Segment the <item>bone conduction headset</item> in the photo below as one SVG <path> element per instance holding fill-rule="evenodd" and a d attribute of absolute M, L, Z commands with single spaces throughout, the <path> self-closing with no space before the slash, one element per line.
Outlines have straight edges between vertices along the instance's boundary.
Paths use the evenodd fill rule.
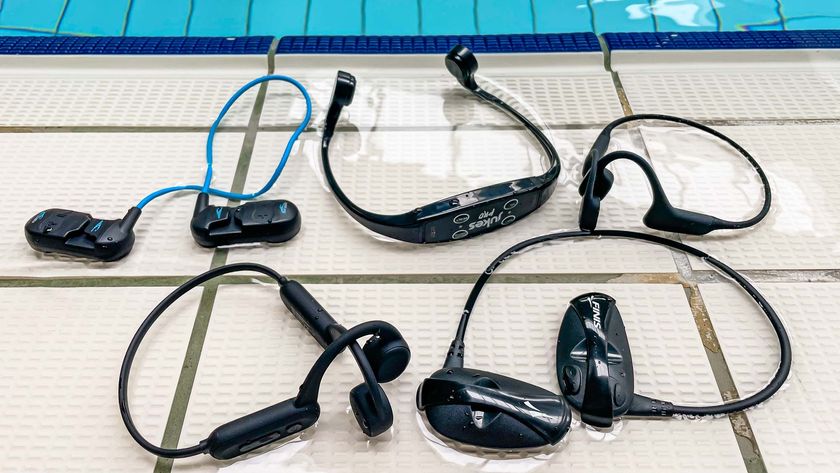
<path fill-rule="evenodd" d="M 640 114 L 623 117 L 614 121 L 604 128 L 596 139 L 585 160 L 583 168 L 583 178 L 579 190 L 582 200 L 579 218 L 580 230 L 594 230 L 597 224 L 600 208 L 601 200 L 605 198 L 615 180 L 612 172 L 606 168 L 612 162 L 626 158 L 640 167 L 649 181 L 652 193 L 652 204 L 642 220 L 650 228 L 663 231 L 696 235 L 703 235 L 715 230 L 728 229 L 743 229 L 759 223 L 769 212 L 771 205 L 771 187 L 763 170 L 753 156 L 735 141 L 723 134 L 702 124 L 683 118 L 657 114 Z M 724 141 L 740 153 L 754 169 L 760 179 L 763 189 L 763 204 L 758 213 L 752 218 L 742 221 L 729 221 L 705 214 L 677 208 L 671 204 L 651 164 L 638 154 L 622 150 L 606 153 L 613 130 L 623 124 L 644 120 L 653 120 L 673 122 L 698 129 Z"/>
<path fill-rule="evenodd" d="M 409 347 L 398 330 L 390 324 L 382 321 L 365 322 L 348 329 L 338 324 L 302 285 L 295 281 L 287 279 L 268 267 L 251 263 L 238 263 L 215 268 L 193 278 L 176 289 L 158 304 L 142 323 L 130 342 L 122 363 L 118 384 L 118 399 L 121 416 L 129 433 L 140 446 L 157 456 L 169 458 L 183 458 L 207 452 L 216 459 L 230 459 L 296 434 L 315 424 L 320 414 L 318 394 L 323 376 L 332 361 L 348 346 L 363 375 L 364 382 L 350 391 L 350 406 L 361 429 L 368 436 L 376 436 L 388 430 L 393 422 L 393 413 L 386 394 L 379 384 L 396 379 L 407 367 L 410 357 Z M 154 323 L 168 307 L 193 288 L 222 275 L 242 271 L 258 272 L 270 277 L 279 284 L 281 298 L 286 306 L 324 348 L 300 386 L 297 396 L 219 426 L 205 439 L 191 447 L 171 449 L 154 445 L 142 436 L 135 425 L 129 410 L 128 391 L 130 371 L 139 346 Z M 371 336 L 362 350 L 355 341 L 363 336 Z"/>
<path fill-rule="evenodd" d="M 559 442 L 569 430 L 571 421 L 570 403 L 580 411 L 583 422 L 600 427 L 610 426 L 613 418 L 625 415 L 637 417 L 705 416 L 724 415 L 749 409 L 769 399 L 782 387 L 790 372 L 792 360 L 791 343 L 782 321 L 770 304 L 746 278 L 722 262 L 702 251 L 682 243 L 657 236 L 629 231 L 597 230 L 553 233 L 532 238 L 514 245 L 496 258 L 478 278 L 467 299 L 455 337 L 450 346 L 442 368 L 423 381 L 417 392 L 417 408 L 424 412 L 433 430 L 444 437 L 480 447 L 504 449 L 541 447 Z M 633 392 L 631 380 L 629 391 L 622 391 L 619 387 L 625 377 L 633 378 L 632 367 L 628 371 L 613 371 L 613 365 L 630 364 L 629 348 L 621 348 L 616 337 L 619 326 L 609 323 L 609 314 L 596 305 L 596 299 L 616 302 L 595 292 L 577 300 L 590 313 L 581 317 L 584 327 L 580 332 L 580 340 L 569 353 L 559 353 L 567 326 L 565 319 L 558 340 L 558 372 L 562 396 L 540 387 L 498 374 L 464 367 L 466 329 L 478 297 L 495 270 L 515 254 L 535 245 L 558 240 L 603 238 L 635 240 L 664 246 L 700 258 L 730 278 L 753 299 L 769 321 L 777 337 L 780 350 L 779 365 L 770 382 L 759 391 L 743 399 L 711 406 L 687 406 L 650 398 Z M 583 369 L 561 365 L 560 361 L 566 354 L 566 359 L 579 363 Z"/>
<path fill-rule="evenodd" d="M 157 190 L 146 196 L 120 219 L 108 220 L 93 217 L 88 213 L 55 208 L 42 211 L 28 220 L 25 226 L 25 235 L 31 247 L 37 251 L 58 253 L 104 261 L 114 261 L 122 258 L 130 252 L 135 241 L 133 229 L 145 206 L 155 199 L 174 192 L 185 191 L 199 192 L 190 231 L 197 243 L 206 247 L 262 241 L 276 243 L 287 240 L 297 234 L 300 227 L 299 213 L 293 203 L 282 200 L 270 200 L 247 203 L 234 208 L 209 205 L 209 195 L 235 200 L 252 200 L 264 194 L 273 187 L 285 167 L 294 145 L 310 121 L 312 109 L 311 98 L 303 85 L 293 78 L 283 75 L 267 75 L 255 79 L 244 85 L 230 97 L 211 126 L 206 139 L 206 170 L 203 185 L 178 185 Z M 271 81 L 281 81 L 292 85 L 299 91 L 305 102 L 305 115 L 288 140 L 282 155 L 271 176 L 262 188 L 252 193 L 235 193 L 211 187 L 213 176 L 213 145 L 217 130 L 229 110 L 243 94 L 256 85 Z"/>
<path fill-rule="evenodd" d="M 474 76 L 479 64 L 472 52 L 467 47 L 457 45 L 446 55 L 445 66 L 461 85 L 483 101 L 489 103 L 514 118 L 532 134 L 548 156 L 550 167 L 545 174 L 500 183 L 458 194 L 398 215 L 385 215 L 371 212 L 363 209 L 350 200 L 341 188 L 334 175 L 330 164 L 329 149 L 342 109 L 352 103 L 356 85 L 356 78 L 343 70 L 338 72 L 325 124 L 321 147 L 322 163 L 328 184 L 339 203 L 356 221 L 372 231 L 397 240 L 414 243 L 439 243 L 463 239 L 498 229 L 526 216 L 546 202 L 554 191 L 561 167 L 559 157 L 551 142 L 542 131 L 521 113 L 497 97 L 479 87 Z"/>

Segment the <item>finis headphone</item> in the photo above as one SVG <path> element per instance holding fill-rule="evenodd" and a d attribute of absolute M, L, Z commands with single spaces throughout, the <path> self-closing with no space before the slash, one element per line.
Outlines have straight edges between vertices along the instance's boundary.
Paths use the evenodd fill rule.
<path fill-rule="evenodd" d="M 652 235 L 626 231 L 601 230 L 551 233 L 520 242 L 499 255 L 478 278 L 469 295 L 455 336 L 447 353 L 443 367 L 424 380 L 417 390 L 417 408 L 424 412 L 433 430 L 444 437 L 460 442 L 481 447 L 502 449 L 533 448 L 557 444 L 569 430 L 571 421 L 571 406 L 580 412 L 583 422 L 600 427 L 610 427 L 614 418 L 625 415 L 639 417 L 701 416 L 724 415 L 749 409 L 767 400 L 782 387 L 790 372 L 792 357 L 790 340 L 780 318 L 770 304 L 748 280 L 727 265 L 702 251 L 679 242 Z M 665 246 L 702 259 L 737 283 L 755 302 L 768 319 L 778 339 L 780 350 L 779 366 L 770 382 L 757 393 L 742 399 L 713 406 L 683 406 L 633 393 L 632 360 L 622 322 L 613 299 L 603 294 L 591 293 L 573 299 L 561 326 L 557 348 L 557 370 L 562 394 L 556 394 L 540 387 L 498 374 L 464 367 L 466 328 L 481 290 L 498 267 L 515 254 L 537 244 L 559 240 L 603 237 L 629 239 Z"/>
<path fill-rule="evenodd" d="M 699 123 L 679 117 L 655 114 L 629 115 L 614 121 L 604 128 L 596 139 L 585 160 L 583 168 L 583 178 L 579 190 L 582 200 L 579 218 L 580 230 L 594 230 L 597 225 L 601 202 L 609 192 L 614 181 L 613 173 L 605 168 L 615 160 L 628 159 L 640 167 L 649 181 L 652 193 L 652 204 L 642 220 L 646 226 L 661 231 L 699 235 L 703 235 L 715 230 L 747 228 L 760 222 L 768 214 L 771 204 L 771 188 L 765 173 L 755 159 L 742 147 L 732 139 L 717 131 Z M 612 131 L 619 126 L 633 121 L 658 120 L 672 122 L 696 128 L 726 142 L 743 155 L 759 176 L 763 187 L 764 199 L 762 208 L 755 216 L 747 220 L 736 222 L 720 219 L 713 216 L 674 207 L 669 201 L 651 164 L 641 156 L 629 151 L 616 151 L 606 154 Z"/>
<path fill-rule="evenodd" d="M 409 347 L 397 329 L 390 324 L 382 321 L 365 322 L 348 329 L 337 323 L 303 286 L 280 275 L 272 269 L 258 264 L 242 263 L 218 267 L 193 278 L 175 290 L 159 303 L 142 323 L 130 343 L 122 363 L 118 385 L 118 397 L 121 416 L 130 435 L 146 450 L 161 457 L 180 458 L 207 453 L 217 459 L 230 459 L 298 433 L 315 424 L 320 414 L 318 395 L 322 378 L 330 364 L 348 346 L 363 375 L 364 382 L 350 391 L 350 406 L 361 429 L 368 436 L 376 436 L 388 430 L 393 422 L 393 413 L 387 397 L 379 383 L 393 381 L 404 371 L 410 359 Z M 286 306 L 324 348 L 301 385 L 297 396 L 234 420 L 216 428 L 206 439 L 191 447 L 172 449 L 160 447 L 149 442 L 138 431 L 130 415 L 128 400 L 128 386 L 131 367 L 140 343 L 154 323 L 167 308 L 191 289 L 212 279 L 227 274 L 242 271 L 258 272 L 275 280 L 280 287 L 281 298 Z M 362 350 L 355 341 L 363 336 L 371 336 Z"/>
<path fill-rule="evenodd" d="M 445 61 L 446 67 L 462 86 L 476 96 L 508 114 L 526 128 L 537 140 L 549 158 L 550 166 L 547 172 L 539 176 L 523 178 L 496 184 L 455 195 L 399 215 L 383 215 L 367 211 L 355 204 L 343 191 L 334 176 L 330 165 L 329 148 L 342 109 L 352 103 L 356 85 L 355 77 L 344 71 L 338 71 L 332 97 L 326 118 L 321 147 L 322 162 L 327 183 L 341 206 L 357 221 L 370 230 L 394 239 L 414 243 L 439 243 L 463 239 L 496 230 L 526 216 L 544 204 L 553 193 L 560 170 L 560 160 L 554 147 L 542 131 L 518 111 L 497 97 L 479 87 L 474 76 L 479 64 L 472 52 L 467 47 L 457 45 L 447 55 Z"/>

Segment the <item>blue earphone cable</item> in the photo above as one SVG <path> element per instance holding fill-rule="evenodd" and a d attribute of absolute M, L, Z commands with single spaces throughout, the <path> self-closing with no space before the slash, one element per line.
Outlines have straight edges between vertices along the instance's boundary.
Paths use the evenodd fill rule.
<path fill-rule="evenodd" d="M 140 201 L 136 207 L 141 209 L 151 201 L 166 194 L 179 191 L 190 191 L 203 192 L 213 195 L 236 200 L 250 200 L 260 196 L 272 188 L 282 172 L 290 155 L 293 146 L 310 121 L 312 110 L 311 98 L 302 84 L 290 77 L 282 75 L 267 75 L 255 79 L 244 85 L 232 95 L 222 109 L 209 130 L 206 146 L 206 156 L 207 168 L 203 185 L 183 185 L 164 188 L 151 193 Z M 213 174 L 213 143 L 217 129 L 226 114 L 240 96 L 257 84 L 274 80 L 290 83 L 300 91 L 306 102 L 306 112 L 305 116 L 288 141 L 283 154 L 271 177 L 261 189 L 253 193 L 244 194 L 228 192 L 210 187 Z"/>

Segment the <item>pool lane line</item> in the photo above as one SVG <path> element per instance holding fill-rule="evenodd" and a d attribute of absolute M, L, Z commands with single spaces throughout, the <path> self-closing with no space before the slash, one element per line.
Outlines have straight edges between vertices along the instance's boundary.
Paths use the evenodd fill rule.
<path fill-rule="evenodd" d="M 685 280 L 684 289 L 687 301 L 710 367 L 721 397 L 724 402 L 739 398 L 739 394 L 709 314 L 709 310 L 704 301 L 688 256 L 684 252 L 671 250 L 672 257 L 678 271 Z M 744 465 L 748 473 L 768 473 L 755 435 L 746 412 L 738 412 L 727 416 Z M 621 83 L 618 73 L 612 70 L 609 55 L 605 42 L 599 36 L 605 56 L 605 66 L 612 75 L 613 83 L 626 115 L 632 114 L 632 107 Z M 682 241 L 679 235 L 671 233 L 666 236 L 677 241 Z M 645 145 L 646 159 L 652 160 Z M 644 143 L 645 138 L 636 130 Z"/>
<path fill-rule="evenodd" d="M 162 439 L 162 448 L 176 448 L 179 442 L 185 419 L 200 360 L 219 286 L 219 280 L 214 280 L 205 285 L 196 315 L 179 377 L 173 397 Z M 244 137 L 230 191 L 236 193 L 243 193 L 259 127 L 259 122 L 266 97 L 269 83 L 264 82 L 260 85 L 249 120 L 248 129 Z M 228 254 L 228 248 L 215 248 L 209 269 L 225 265 Z M 173 459 L 157 458 L 153 473 L 171 473 L 174 463 Z M 268 75 L 273 71 L 271 59 L 267 59 L 266 67 Z M 273 55 L 277 44 L 275 39 L 268 54 L 269 57 Z M 238 200 L 228 199 L 228 206 L 236 205 Z"/>

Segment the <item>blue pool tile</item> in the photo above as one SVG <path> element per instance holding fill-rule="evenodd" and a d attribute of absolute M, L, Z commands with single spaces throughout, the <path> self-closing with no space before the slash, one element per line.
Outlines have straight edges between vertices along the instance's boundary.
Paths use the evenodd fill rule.
<path fill-rule="evenodd" d="M 476 0 L 476 11 L 479 33 L 484 34 L 517 34 L 533 32 L 533 18 L 531 12 L 531 0 Z"/>
<path fill-rule="evenodd" d="M 723 7 L 718 7 L 718 11 L 721 19 L 721 29 L 725 31 L 748 30 L 776 30 L 781 29 L 781 25 L 780 18 L 777 12 L 777 0 L 741 0 L 739 1 L 726 1 Z"/>
<path fill-rule="evenodd" d="M 711 0 L 679 0 L 668 2 L 655 2 L 652 11 L 656 19 L 657 30 L 665 32 L 694 31 L 716 31 L 720 27 Z"/>
<path fill-rule="evenodd" d="M 476 20 L 474 8 L 474 0 L 422 0 L 422 30 L 421 34 L 435 35 L 458 34 L 472 35 L 477 34 L 476 27 Z"/>
<path fill-rule="evenodd" d="M 62 10 L 64 2 L 63 0 L 41 0 L 38 4 L 38 8 L 33 8 L 33 4 L 32 0 L 4 0 L 0 12 L 0 27 L 4 26 L 21 27 L 36 29 L 45 29 L 50 31 L 54 30 Z"/>
<path fill-rule="evenodd" d="M 127 24 L 126 35 L 131 36 L 144 36 L 148 35 L 163 36 L 179 36 L 185 34 L 189 12 L 189 6 L 190 0 L 135 0 L 132 5 Z"/>
<path fill-rule="evenodd" d="M 193 9 L 188 29 L 189 36 L 237 36 L 245 34 L 248 5 L 248 0 L 193 0 Z"/>
<path fill-rule="evenodd" d="M 840 17 L 790 17 L 785 21 L 789 29 L 803 30 L 806 29 L 840 29 Z"/>
<path fill-rule="evenodd" d="M 6 28 L 0 27 L 0 36 L 42 36 L 45 34 L 41 32 L 29 31 L 21 29 L 10 28 Z"/>
<path fill-rule="evenodd" d="M 311 0 L 310 9 L 306 34 L 317 35 L 355 35 L 362 34 L 362 0 Z"/>
<path fill-rule="evenodd" d="M 654 24 L 648 3 L 637 0 L 591 0 L 596 33 L 611 32 L 654 32 Z"/>
<path fill-rule="evenodd" d="M 782 9 L 785 17 L 793 19 L 794 18 L 821 18 L 840 17 L 840 2 L 833 0 L 782 0 Z"/>
<path fill-rule="evenodd" d="M 536 17 L 536 32 L 541 33 L 570 32 L 586 32 L 591 31 L 591 13 L 586 0 L 569 0 L 565 1 L 549 0 L 533 0 Z"/>
<path fill-rule="evenodd" d="M 365 29 L 364 34 L 371 35 L 414 35 L 419 34 L 419 0 L 365 0 Z"/>
<path fill-rule="evenodd" d="M 287 0 L 280 2 L 276 0 L 253 0 L 249 32 L 250 35 L 271 35 L 279 37 L 287 35 L 298 35 L 303 34 L 307 4 L 307 0 Z"/>
<path fill-rule="evenodd" d="M 58 30 L 64 33 L 75 33 L 106 36 L 118 36 L 122 34 L 126 14 L 129 4 L 128 0 L 110 0 L 105 2 L 98 0 L 74 0 L 69 2 L 63 19 Z"/>

